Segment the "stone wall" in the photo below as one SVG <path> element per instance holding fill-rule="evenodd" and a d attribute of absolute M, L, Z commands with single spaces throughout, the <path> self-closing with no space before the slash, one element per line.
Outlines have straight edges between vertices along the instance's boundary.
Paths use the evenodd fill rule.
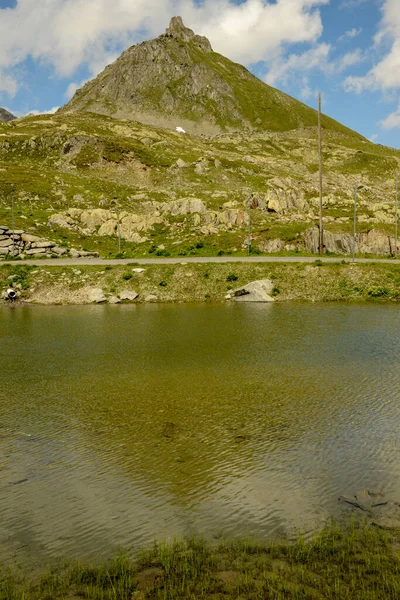
<path fill-rule="evenodd" d="M 34 235 L 22 230 L 14 230 L 14 232 L 6 226 L 0 226 L 0 260 L 13 257 L 26 258 L 40 258 L 44 257 L 48 258 L 55 257 L 55 258 L 64 256 L 68 254 L 74 257 L 93 256 L 98 256 L 98 253 L 92 253 L 59 247 L 56 243 Z"/>

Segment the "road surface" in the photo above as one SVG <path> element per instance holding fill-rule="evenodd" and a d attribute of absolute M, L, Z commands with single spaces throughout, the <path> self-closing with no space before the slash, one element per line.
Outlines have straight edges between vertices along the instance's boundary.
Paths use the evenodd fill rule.
<path fill-rule="evenodd" d="M 313 263 L 317 260 L 321 260 L 324 263 L 339 263 L 344 260 L 347 264 L 351 264 L 353 259 L 346 257 L 302 257 L 292 256 L 288 257 L 266 256 L 237 257 L 229 256 L 223 256 L 221 257 L 210 257 L 144 258 L 114 259 L 88 258 L 33 259 L 20 261 L 0 261 L 0 264 L 24 264 L 42 266 L 87 266 L 126 265 L 134 263 L 140 265 L 160 265 L 183 264 L 196 264 L 215 263 L 219 264 L 234 263 Z M 400 259 L 373 259 L 355 258 L 356 263 L 378 263 L 400 265 Z"/>

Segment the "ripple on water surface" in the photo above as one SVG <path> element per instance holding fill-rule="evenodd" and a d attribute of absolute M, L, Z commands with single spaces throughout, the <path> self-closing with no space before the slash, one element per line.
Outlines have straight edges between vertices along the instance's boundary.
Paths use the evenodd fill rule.
<path fill-rule="evenodd" d="M 391 305 L 275 305 L 241 306 L 144 306 L 25 308 L 0 311 L 0 559 L 16 555 L 20 561 L 43 560 L 66 555 L 86 558 L 109 554 L 119 546 L 134 547 L 161 538 L 194 531 L 216 536 L 254 533 L 260 536 L 291 532 L 295 526 L 308 531 L 325 518 L 338 513 L 337 498 L 363 488 L 383 490 L 400 498 L 398 434 L 400 422 L 399 386 L 400 341 L 398 307 Z"/>

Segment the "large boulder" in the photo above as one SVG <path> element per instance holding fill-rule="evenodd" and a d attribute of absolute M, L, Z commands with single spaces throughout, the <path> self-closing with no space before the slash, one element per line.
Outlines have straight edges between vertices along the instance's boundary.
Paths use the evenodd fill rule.
<path fill-rule="evenodd" d="M 106 296 L 101 288 L 96 288 L 88 287 L 83 290 L 83 293 L 88 303 L 98 303 L 96 304 L 102 303 L 107 301 L 107 297 Z"/>
<path fill-rule="evenodd" d="M 139 296 L 139 294 L 132 290 L 124 290 L 126 291 L 122 291 L 119 295 L 120 300 L 123 301 L 132 301 L 136 300 Z"/>
<path fill-rule="evenodd" d="M 273 282 L 268 279 L 263 280 L 258 280 L 236 289 L 230 293 L 231 299 L 238 302 L 274 302 L 274 298 L 271 296 L 274 286 Z"/>
<path fill-rule="evenodd" d="M 268 192 L 267 199 L 268 197 L 268 211 L 276 213 L 286 213 L 291 212 L 304 213 L 308 213 L 310 209 L 309 205 L 304 197 L 304 192 L 293 189 L 284 189 L 274 188 Z"/>
<path fill-rule="evenodd" d="M 113 215 L 111 211 L 103 209 L 98 208 L 91 210 L 83 211 L 80 215 L 80 220 L 83 225 L 87 228 L 93 231 L 98 227 L 100 227 L 108 220 L 112 219 Z"/>
<path fill-rule="evenodd" d="M 281 251 L 284 246 L 284 242 L 280 239 L 274 239 L 272 240 L 268 240 L 261 242 L 258 243 L 258 246 L 261 251 L 261 252 L 268 253 L 277 253 Z"/>
<path fill-rule="evenodd" d="M 75 227 L 76 229 L 76 224 L 75 222 L 71 217 L 61 213 L 57 213 L 50 216 L 48 223 L 48 226 L 51 227 L 55 225 L 60 226 L 58 227 L 68 228 Z"/>
<path fill-rule="evenodd" d="M 163 222 L 162 218 L 158 216 L 130 214 L 122 219 L 120 227 L 121 237 L 129 241 L 135 241 L 138 232 L 146 231 L 152 228 L 154 224 L 159 224 Z"/>
<path fill-rule="evenodd" d="M 98 231 L 99 236 L 110 236 L 114 235 L 117 228 L 117 220 L 113 219 L 110 219 L 103 223 L 103 224 Z"/>
<path fill-rule="evenodd" d="M 161 205 L 161 209 L 165 214 L 169 214 L 172 216 L 181 216 L 189 214 L 198 213 L 203 213 L 206 211 L 206 207 L 204 203 L 201 199 L 195 198 L 183 198 L 172 202 Z"/>

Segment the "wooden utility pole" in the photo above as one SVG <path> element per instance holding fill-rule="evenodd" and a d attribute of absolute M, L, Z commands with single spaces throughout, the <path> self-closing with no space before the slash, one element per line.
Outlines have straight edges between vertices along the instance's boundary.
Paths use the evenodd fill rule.
<path fill-rule="evenodd" d="M 399 174 L 397 170 L 396 175 L 396 186 L 395 207 L 395 244 L 394 257 L 397 258 L 398 250 L 397 252 L 398 244 L 398 196 L 399 178 Z"/>
<path fill-rule="evenodd" d="M 13 249 L 13 258 L 15 255 L 15 231 L 14 212 L 14 190 L 12 193 L 11 203 L 12 213 L 12 231 Z"/>
<path fill-rule="evenodd" d="M 322 212 L 323 208 L 322 204 L 323 202 L 323 191 L 322 168 L 322 144 L 321 121 L 321 95 L 322 94 L 318 93 L 318 142 L 319 164 L 319 184 L 320 200 L 319 223 L 319 254 L 322 255 L 323 253 L 323 216 Z"/>
<path fill-rule="evenodd" d="M 122 252 L 121 251 L 121 237 L 120 218 L 120 209 L 118 204 L 117 211 L 117 222 L 118 240 L 118 253 Z"/>
<path fill-rule="evenodd" d="M 356 232 L 357 212 L 357 205 L 356 207 L 357 199 L 357 193 L 358 185 L 356 182 L 354 189 L 354 220 L 353 241 L 353 263 L 355 262 L 356 242 Z"/>
<path fill-rule="evenodd" d="M 248 255 L 250 255 L 251 251 L 251 209 L 252 195 L 252 191 L 253 190 L 249 189 L 248 196 L 248 246 Z"/>

